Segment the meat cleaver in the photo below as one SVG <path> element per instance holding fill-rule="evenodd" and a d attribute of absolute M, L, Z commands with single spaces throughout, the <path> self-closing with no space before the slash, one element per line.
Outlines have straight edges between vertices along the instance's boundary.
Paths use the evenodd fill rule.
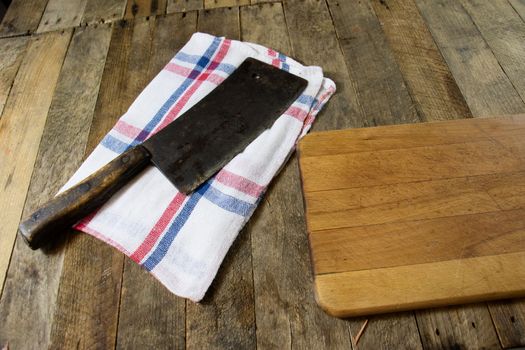
<path fill-rule="evenodd" d="M 83 181 L 52 199 L 32 214 L 20 224 L 20 233 L 28 245 L 33 249 L 37 249 L 47 243 L 59 232 L 68 228 L 99 207 L 136 175 L 151 164 L 157 167 L 180 192 L 189 194 L 225 165 L 266 129 L 296 100 L 306 87 L 307 81 L 297 76 L 252 58 L 248 58 L 224 81 L 193 107 L 141 144 L 129 149 Z"/>

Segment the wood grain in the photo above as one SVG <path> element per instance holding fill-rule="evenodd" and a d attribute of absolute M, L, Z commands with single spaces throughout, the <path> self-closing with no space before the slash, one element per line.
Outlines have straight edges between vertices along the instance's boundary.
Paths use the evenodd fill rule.
<path fill-rule="evenodd" d="M 127 3 L 124 18 L 127 19 L 131 19 L 137 17 L 145 17 L 159 15 L 166 13 L 167 0 L 128 0 Z"/>
<path fill-rule="evenodd" d="M 0 37 L 15 36 L 32 33 L 36 30 L 40 22 L 40 20 L 48 2 L 48 0 L 36 0 L 32 1 L 20 0 L 13 0 L 10 5 L 0 25 Z"/>
<path fill-rule="evenodd" d="M 516 134 L 525 131 L 525 115 L 517 116 L 431 123 L 425 127 L 406 125 L 374 128 L 368 131 L 326 132 L 339 138 L 346 134 L 347 143 L 355 144 L 373 139 L 377 142 L 367 150 L 349 146 L 346 153 L 311 156 L 300 145 L 301 165 L 309 235 L 317 288 L 323 279 L 330 282 L 322 292 L 326 308 L 341 315 L 393 311 L 415 307 L 427 307 L 519 295 L 520 272 L 512 279 L 517 280 L 509 291 L 499 284 L 498 276 L 483 273 L 494 273 L 500 270 L 480 270 L 464 279 L 482 279 L 486 285 L 482 292 L 475 289 L 460 294 L 443 279 L 452 270 L 444 271 L 433 282 L 442 284 L 422 284 L 416 292 L 403 300 L 388 301 L 372 293 L 366 298 L 367 290 L 362 291 L 363 299 L 355 305 L 347 300 L 338 302 L 350 290 L 338 291 L 331 283 L 341 282 L 344 278 L 358 278 L 348 283 L 358 285 L 361 281 L 371 289 L 375 278 L 394 295 L 422 281 L 409 279 L 416 266 L 422 271 L 413 276 L 439 275 L 439 265 L 446 269 L 448 262 L 472 259 L 483 264 L 482 258 L 523 253 L 525 232 L 525 173 L 523 168 L 525 159 L 521 154 L 521 147 L 506 146 L 514 143 L 523 144 L 523 137 L 507 137 L 507 133 Z M 383 130 L 386 135 L 385 142 L 391 146 L 392 135 L 401 135 L 411 142 L 415 139 L 419 143 L 415 148 L 398 142 L 395 149 L 373 148 L 380 143 Z M 441 144 L 436 144 L 436 138 L 429 138 L 425 146 L 423 138 L 433 127 L 442 138 Z M 464 137 L 464 142 L 447 145 L 447 141 L 457 142 L 457 132 L 447 132 L 455 129 L 475 137 Z M 324 138 L 311 134 L 303 139 L 313 149 L 311 142 Z M 428 291 L 428 300 L 424 297 L 425 289 L 432 287 L 441 292 Z M 392 275 L 386 279 L 382 278 L 386 271 Z M 388 160 L 395 152 L 396 162 Z M 343 310 L 338 307 L 344 305 L 350 305 Z M 318 163 L 325 170 L 319 172 Z M 330 281 L 330 276 L 339 277 Z M 421 130 L 423 135 L 415 136 Z"/>
<path fill-rule="evenodd" d="M 393 123 L 412 123 L 420 121 L 416 109 L 405 85 L 403 78 L 382 30 L 379 21 L 375 15 L 368 1 L 347 1 L 329 0 L 329 4 L 340 44 L 345 57 L 346 65 L 355 82 L 358 98 L 365 114 L 371 118 L 374 125 L 383 125 Z"/>
<path fill-rule="evenodd" d="M 203 9 L 204 5 L 203 0 L 168 0 L 167 3 L 167 9 L 166 11 L 169 15 L 169 13 L 180 12 L 184 12 Z"/>
<path fill-rule="evenodd" d="M 525 111 L 525 105 L 516 91 L 495 57 L 469 16 L 459 2 L 448 0 L 431 1 L 427 0 L 415 0 L 452 73 L 474 117 L 518 113 Z"/>
<path fill-rule="evenodd" d="M 523 0 L 509 0 L 514 9 L 525 22 L 525 1 Z"/>
<path fill-rule="evenodd" d="M 308 64 L 317 64 L 322 66 L 326 76 L 335 79 L 338 91 L 313 126 L 313 130 L 325 130 L 374 125 L 373 117 L 364 113 L 362 106 L 373 101 L 358 99 L 355 88 L 356 84 L 355 79 L 345 68 L 343 57 L 334 32 L 333 25 L 326 6 L 323 2 L 307 1 L 288 1 L 284 3 L 287 23 L 294 52 L 294 56 Z M 395 330 L 385 325 L 389 323 L 371 320 L 366 330 L 377 337 L 369 338 L 368 346 L 372 348 L 385 347 L 395 347 L 399 339 L 412 348 L 422 348 L 418 335 L 414 331 L 417 327 L 413 314 L 404 313 L 392 316 L 388 320 L 397 325 Z M 356 320 L 348 323 L 350 334 L 355 335 L 362 323 Z M 305 26 L 304 23 L 316 23 L 312 26 Z M 330 60 L 325 59 L 330 56 Z"/>
<path fill-rule="evenodd" d="M 204 7 L 207 9 L 217 8 L 224 7 L 232 7 L 237 6 L 250 5 L 250 0 L 204 0 Z"/>
<path fill-rule="evenodd" d="M 498 302 L 493 302 L 489 304 L 489 309 L 495 326 L 502 346 L 504 348 L 516 348 L 525 345 L 525 299 L 516 299 L 514 300 L 510 300 Z"/>
<path fill-rule="evenodd" d="M 488 2 L 479 0 L 462 0 L 461 3 L 470 16 L 508 78 L 520 96 L 525 102 L 525 65 L 521 64 L 525 61 L 525 23 L 516 12 L 507 0 L 497 0 Z"/>
<path fill-rule="evenodd" d="M 251 269 L 252 264 L 250 231 L 243 229 L 240 233 L 231 248 L 202 303 L 197 304 L 187 301 L 186 312 L 187 321 L 186 337 L 188 349 L 212 348 L 234 348 L 251 349 L 256 348 L 254 304 L 254 290 Z M 234 39 L 240 39 L 239 7 L 199 11 L 198 30 L 212 33 L 213 35 L 224 36 Z"/>
<path fill-rule="evenodd" d="M 51 348 L 87 347 L 115 348 L 118 311 L 123 262 L 124 256 L 106 244 L 83 234 L 72 234 L 64 251 L 63 265 L 52 325 L 50 340 Z M 121 88 L 125 85 L 126 70 L 131 48 L 131 40 L 134 27 L 125 21 L 114 23 L 110 40 L 109 49 L 101 80 L 92 123 L 89 132 L 84 156 L 91 152 L 125 109 Z"/>
<path fill-rule="evenodd" d="M 41 33 L 42 32 L 58 30 L 77 26 L 80 24 L 81 20 L 87 0 L 49 0 L 46 7 L 39 24 L 37 32 Z"/>
<path fill-rule="evenodd" d="M 96 23 L 103 23 L 118 20 L 123 18 L 126 7 L 127 0 L 88 0 L 85 6 L 80 25 Z"/>
<path fill-rule="evenodd" d="M 253 5 L 267 3 L 278 2 L 282 2 L 279 0 L 251 0 L 251 4 Z"/>
<path fill-rule="evenodd" d="M 523 289 L 523 282 L 525 278 L 525 252 L 514 253 L 438 262 L 421 265 L 411 265 L 387 268 L 326 274 L 316 276 L 316 293 L 319 304 L 329 313 L 336 317 L 380 313 L 452 304 L 460 304 L 468 302 L 521 296 L 525 293 Z M 499 290 L 495 293 L 494 288 L 496 284 Z M 389 289 L 389 293 L 383 292 Z"/>
<path fill-rule="evenodd" d="M 219 8 L 211 10 L 200 10 L 198 16 L 198 31 L 207 33 L 218 36 L 224 36 L 230 39 L 240 40 L 240 32 L 239 7 L 226 7 L 224 8 Z"/>
<path fill-rule="evenodd" d="M 4 160 L 0 169 L 0 183 L 4 189 L 0 202 L 0 219 L 2 223 L 2 230 L 0 236 L 0 285 L 3 285 L 17 231 L 17 227 L 23 208 L 41 138 L 55 86 L 66 51 L 70 36 L 69 32 L 32 37 L 11 91 L 11 96 L 6 103 L 0 123 L 0 152 Z"/>
<path fill-rule="evenodd" d="M 506 150 L 502 150 L 499 143 L 493 140 L 488 140 L 470 143 L 411 148 L 406 152 L 399 154 L 399 150 L 388 150 L 373 152 L 363 152 L 352 154 L 337 154 L 318 158 L 305 156 L 301 164 L 304 168 L 304 175 L 309 177 L 313 174 L 323 174 L 323 177 L 314 177 L 304 185 L 305 191 L 322 191 L 343 188 L 353 188 L 402 183 L 409 183 L 451 178 L 451 174 L 455 177 L 475 176 L 525 170 L 525 165 L 519 155 Z M 419 168 L 411 168 L 415 164 L 420 164 Z M 430 151 L 434 152 L 434 156 L 427 155 Z M 330 172 L 322 171 L 331 168 Z"/>
<path fill-rule="evenodd" d="M 425 123 L 405 125 L 400 125 L 395 128 L 383 127 L 346 130 L 334 130 L 321 133 L 312 133 L 301 141 L 300 150 L 309 156 L 337 155 L 342 154 L 355 154 L 365 152 L 393 150 L 403 148 L 418 148 L 426 146 L 436 146 L 451 145 L 487 141 L 487 131 L 499 142 L 510 142 L 524 132 L 522 120 L 525 114 L 516 114 L 501 119 L 497 126 L 492 125 L 489 127 L 479 120 L 461 119 L 457 120 L 453 123 Z M 513 141 L 515 147 L 522 143 Z M 520 154 L 520 150 L 516 150 L 516 154 Z M 472 129 L 472 125 L 477 126 Z"/>
<path fill-rule="evenodd" d="M 28 43 L 28 37 L 17 37 L 15 38 L 8 38 L 0 40 L 0 45 L 2 49 L 0 52 L 0 118 L 17 72 L 19 68 Z"/>
<path fill-rule="evenodd" d="M 497 110 L 523 112 L 525 108 L 522 101 L 490 49 L 473 22 L 471 17 L 458 2 L 428 2 L 416 1 L 433 35 L 441 49 L 461 89 L 474 116 L 486 116 Z M 513 338 L 515 342 L 519 342 L 520 337 L 514 337 L 518 333 L 523 334 L 523 329 L 508 327 L 501 325 L 497 325 L 498 320 L 505 320 L 505 315 L 493 318 L 500 339 Z M 500 332 L 509 329 L 507 336 Z M 521 310 L 515 310 L 510 313 L 519 312 Z M 494 309 L 492 315 L 497 314 Z"/>
<path fill-rule="evenodd" d="M 281 173 L 273 182 L 247 227 L 247 231 L 251 234 L 253 275 L 255 291 L 255 308 L 257 348 L 349 348 L 351 344 L 345 322 L 328 317 L 315 304 L 311 289 L 312 278 L 304 231 L 303 209 L 302 205 L 296 159 L 292 157 Z M 263 4 L 241 8 L 242 35 L 244 40 L 255 41 L 290 56 L 292 50 L 287 31 L 282 5 L 276 4 Z"/>
<path fill-rule="evenodd" d="M 323 67 L 324 75 L 334 80 L 337 86 L 337 93 L 332 97 L 323 114 L 313 126 L 313 130 L 330 130 L 348 127 L 359 127 L 373 125 L 373 120 L 364 114 L 361 104 L 358 100 L 354 82 L 346 67 L 345 61 L 339 45 L 330 15 L 325 3 L 311 0 L 303 2 L 293 0 L 284 2 L 284 8 L 286 15 L 286 23 L 288 27 L 294 57 L 308 65 L 319 65 Z M 316 24 L 309 26 L 303 24 L 312 22 Z"/>
<path fill-rule="evenodd" d="M 123 283 L 121 295 L 117 343 L 117 348 L 126 349 L 135 347 L 142 348 L 172 348 L 181 349 L 185 348 L 185 332 L 186 324 L 185 311 L 186 305 L 184 300 L 172 294 L 152 276 L 131 260 L 126 259 L 124 265 Z M 129 84 L 131 84 L 128 96 L 129 104 L 140 91 L 169 61 L 190 37 L 196 29 L 197 16 L 195 12 L 186 14 L 175 14 L 156 18 L 155 29 L 149 41 L 144 40 L 139 56 L 134 57 L 130 66 Z M 146 45 L 151 45 L 149 51 Z"/>
<path fill-rule="evenodd" d="M 416 109 L 421 119 L 426 121 L 445 120 L 466 117 L 470 117 L 471 113 L 456 83 L 413 0 L 382 1 L 378 0 L 370 0 L 372 6 L 381 24 L 382 29 L 392 51 L 411 96 Z"/>
<path fill-rule="evenodd" d="M 106 27 L 97 28 L 80 28 L 75 31 L 60 73 L 42 137 L 24 209 L 24 215 L 28 214 L 52 197 L 74 172 L 81 162 L 85 148 L 109 42 L 110 29 Z M 11 260 L 0 305 L 0 315 L 4 316 L 0 333 L 0 343 L 7 339 L 14 348 L 30 348 L 48 346 L 56 296 L 59 286 L 63 255 L 61 250 L 33 252 L 21 240 L 17 239 Z M 15 298 L 22 291 L 33 298 Z M 74 135 L 77 137 L 64 137 L 64 135 Z M 27 329 L 35 330 L 28 333 Z M 70 99 L 75 95 L 75 100 Z"/>
<path fill-rule="evenodd" d="M 430 348 L 441 349 L 497 349 L 501 348 L 492 320 L 485 303 L 481 304 L 469 304 L 456 307 L 435 308 L 426 310 L 421 310 L 417 312 L 418 326 L 423 343 Z"/>
<path fill-rule="evenodd" d="M 311 246 L 315 253 L 313 260 L 316 274 L 320 274 L 408 265 L 499 254 L 503 253 L 518 252 L 523 249 L 521 241 L 525 233 L 524 209 L 505 211 L 500 211 L 496 208 L 493 212 L 447 216 L 448 213 L 438 213 L 445 216 L 433 219 L 413 220 L 409 217 L 401 219 L 399 223 L 373 224 L 353 227 L 319 231 L 312 231 L 310 238 Z M 476 203 L 471 203 L 471 207 L 477 207 Z M 354 218 L 350 212 L 347 217 Z M 452 197 L 452 206 L 456 204 Z"/>

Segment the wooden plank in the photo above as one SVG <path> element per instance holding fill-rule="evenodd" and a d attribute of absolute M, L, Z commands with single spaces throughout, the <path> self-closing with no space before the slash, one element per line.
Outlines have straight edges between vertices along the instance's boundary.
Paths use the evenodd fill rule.
<path fill-rule="evenodd" d="M 347 70 L 344 58 L 339 45 L 330 15 L 326 6 L 323 2 L 316 2 L 309 0 L 303 3 L 294 0 L 284 3 L 287 24 L 295 58 L 309 65 L 318 65 L 322 67 L 325 75 L 334 80 L 337 86 L 337 93 L 332 97 L 323 114 L 313 125 L 313 130 L 328 130 L 352 127 L 360 127 L 374 125 L 373 120 L 364 114 L 362 107 L 363 102 L 358 100 L 353 78 Z M 315 22 L 316 26 L 308 26 L 304 23 Z"/>
<path fill-rule="evenodd" d="M 424 0 L 415 0 L 428 25 L 431 32 L 448 64 L 450 69 L 474 116 L 481 116 L 519 113 L 525 111 L 525 105 L 500 66 L 496 58 L 482 37 L 469 16 L 459 2 L 451 0 L 440 0 L 436 1 Z"/>
<path fill-rule="evenodd" d="M 118 331 L 117 348 L 129 349 L 134 347 L 143 348 L 175 348 L 179 349 L 185 347 L 185 300 L 178 298 L 171 293 L 148 273 L 142 269 L 133 261 L 126 259 L 124 267 L 123 284 L 121 298 Z M 136 94 L 160 71 L 186 42 L 196 29 L 197 13 L 189 13 L 157 17 L 154 35 L 152 39 L 150 51 L 141 50 L 143 58 L 134 59 L 135 73 L 130 78 L 136 77 L 134 92 Z M 141 64 L 147 67 L 147 72 L 140 68 Z M 130 103 L 134 97 L 133 93 L 129 93 Z M 174 31 L 178 35 L 173 35 Z"/>
<path fill-rule="evenodd" d="M 353 349 L 421 349 L 421 341 L 419 337 L 414 336 L 408 337 L 398 336 L 399 329 L 402 329 L 404 334 L 418 334 L 418 328 L 415 322 L 407 322 L 407 316 L 401 318 L 398 312 L 393 314 L 385 314 L 381 315 L 353 318 L 350 324 L 350 331 L 352 338 Z M 359 339 L 358 345 L 355 340 L 366 320 L 367 324 Z"/>
<path fill-rule="evenodd" d="M 523 284 L 525 277 L 525 252 L 437 262 L 425 264 L 402 266 L 360 271 L 350 271 L 316 276 L 316 292 L 318 302 L 326 311 L 335 316 L 345 316 L 380 313 L 454 304 L 506 297 L 515 297 L 524 295 Z M 490 275 L 492 279 L 485 279 Z M 389 293 L 383 292 L 389 289 Z"/>
<path fill-rule="evenodd" d="M 89 27 L 80 28 L 75 31 L 58 80 L 44 130 L 23 214 L 28 215 L 47 200 L 53 197 L 81 163 L 88 136 L 102 73 L 109 44 L 110 28 L 106 27 Z M 39 346 L 43 347 L 48 346 L 56 295 L 58 290 L 63 257 L 61 249 L 50 254 L 41 251 L 31 251 L 22 239 L 18 238 L 13 252 L 0 306 L 0 315 L 4 316 L 0 338 L 8 340 L 11 346 L 19 348 Z M 36 331 L 27 332 L 28 328 Z M 20 294 L 20 290 L 24 290 L 24 294 Z"/>
<path fill-rule="evenodd" d="M 235 7 L 227 8 L 221 8 L 210 10 L 203 10 L 199 11 L 198 22 L 198 30 L 207 33 L 218 36 L 224 36 L 230 39 L 240 40 L 240 34 L 239 8 Z"/>
<path fill-rule="evenodd" d="M 517 348 L 523 346 L 525 343 L 525 299 L 515 299 L 517 300 L 512 300 L 497 302 L 493 302 L 489 304 L 489 309 L 501 343 L 504 348 Z"/>
<path fill-rule="evenodd" d="M 247 230 L 251 234 L 254 284 L 255 290 L 255 307 L 257 348 L 351 348 L 346 323 L 327 316 L 318 308 L 313 299 L 311 288 L 312 279 L 307 244 L 304 238 L 304 221 L 296 159 L 292 157 L 268 191 L 248 225 Z M 288 35 L 282 6 L 279 2 L 241 8 L 242 38 L 247 41 L 256 42 L 290 55 L 292 50 Z"/>
<path fill-rule="evenodd" d="M 251 0 L 251 4 L 253 5 L 267 3 L 276 2 L 280 2 L 280 0 Z"/>
<path fill-rule="evenodd" d="M 521 251 L 525 248 L 520 244 L 525 234 L 524 209 L 501 211 L 497 209 L 488 213 L 446 216 L 432 219 L 414 220 L 409 219 L 394 223 L 360 226 L 319 231 L 311 231 L 310 240 L 312 249 L 315 253 L 313 257 L 315 273 L 320 274 L 409 265 L 491 255 Z"/>
<path fill-rule="evenodd" d="M 445 120 L 450 119 L 471 117 L 471 113 L 455 81 L 431 35 L 413 0 L 383 1 L 372 0 L 371 3 L 380 22 L 384 33 L 399 67 L 419 115 L 425 121 Z"/>
<path fill-rule="evenodd" d="M 419 221 L 451 216 L 480 214 L 501 210 L 513 210 L 525 207 L 525 181 L 525 172 L 470 176 L 466 178 L 455 178 L 433 181 L 427 181 L 358 188 L 332 190 L 317 192 L 306 192 L 305 197 L 308 203 L 309 229 L 314 230 L 327 230 L 341 228 L 358 227 L 405 221 Z"/>
<path fill-rule="evenodd" d="M 275 4 L 269 3 L 267 4 L 261 4 L 257 6 L 241 7 L 241 13 L 242 33 L 244 40 L 251 42 L 259 43 L 262 45 L 266 45 L 284 54 L 291 55 L 291 47 L 289 37 L 284 33 L 287 29 L 282 4 Z M 270 21 L 263 31 L 263 24 L 268 20 Z"/>
<path fill-rule="evenodd" d="M 474 116 L 485 116 L 496 110 L 504 110 L 511 113 L 523 111 L 525 106 L 489 48 L 463 7 L 459 3 L 447 1 L 431 2 L 418 0 L 417 3 L 446 59 L 472 111 Z M 491 309 L 496 328 L 499 332 L 500 339 L 516 339 L 513 333 L 516 328 L 506 328 L 506 323 L 498 324 L 498 320 L 506 320 L 505 314 L 495 318 L 495 311 Z M 507 329 L 509 329 L 508 336 L 500 334 Z M 518 309 L 510 312 L 513 314 L 522 312 Z M 512 308 L 512 303 L 507 306 Z"/>
<path fill-rule="evenodd" d="M 129 19 L 137 17 L 145 17 L 159 15 L 166 13 L 167 0 L 128 0 L 127 3 L 124 18 Z"/>
<path fill-rule="evenodd" d="M 52 348 L 87 347 L 113 348 L 115 343 L 118 308 L 123 261 L 123 256 L 104 243 L 83 234 L 69 235 L 69 241 L 64 252 L 64 259 L 59 291 L 57 297 L 50 342 Z M 127 62 L 130 55 L 133 26 L 124 20 L 114 24 L 109 48 L 86 148 L 85 155 L 90 153 L 127 107 L 124 106 L 122 88 L 126 83 Z"/>
<path fill-rule="evenodd" d="M 519 155 L 503 149 L 497 141 L 490 140 L 461 144 L 443 145 L 412 148 L 400 155 L 398 150 L 388 150 L 373 152 L 366 152 L 319 157 L 305 157 L 301 164 L 304 169 L 303 176 L 311 179 L 303 185 L 305 191 L 320 191 L 344 188 L 356 188 L 364 186 L 375 186 L 398 183 L 409 183 L 459 177 L 483 175 L 525 170 L 525 164 Z M 431 151 L 439 156 L 433 157 L 427 155 Z M 421 164 L 416 170 L 412 164 Z M 317 173 L 324 176 L 312 176 Z M 464 154 L 470 155 L 467 159 Z M 330 168 L 330 172 L 325 171 Z"/>
<path fill-rule="evenodd" d="M 28 37 L 19 37 L 15 38 L 8 38 L 0 40 L 0 45 L 2 49 L 0 52 L 0 118 L 3 110 L 14 80 L 17 73 L 27 46 L 28 41 Z"/>
<path fill-rule="evenodd" d="M 470 304 L 457 307 L 437 308 L 417 311 L 418 327 L 423 343 L 430 348 L 439 349 L 497 349 L 501 348 L 489 313 L 486 304 Z"/>
<path fill-rule="evenodd" d="M 37 32 L 41 33 L 42 32 L 58 30 L 78 26 L 80 23 L 86 4 L 87 0 L 49 0 L 44 13 L 39 24 Z"/>
<path fill-rule="evenodd" d="M 524 21 L 525 21 L 525 0 L 509 0 L 509 1 L 515 10 Z"/>
<path fill-rule="evenodd" d="M 33 1 L 19 0 L 13 0 L 10 5 L 0 25 L 0 37 L 13 36 L 32 33 L 36 30 L 46 7 L 48 0 L 37 0 Z"/>
<path fill-rule="evenodd" d="M 126 7 L 127 0 L 89 0 L 86 4 L 84 12 L 81 21 L 81 25 L 87 24 L 98 23 L 96 22 L 104 23 L 121 19 L 123 18 Z"/>
<path fill-rule="evenodd" d="M 374 124 L 381 125 L 392 123 L 412 123 L 420 121 L 417 112 L 403 80 L 402 76 L 379 22 L 368 1 L 345 1 L 331 0 L 328 1 L 348 70 L 355 81 L 358 99 L 367 103 L 362 103 L 363 112 L 371 118 Z"/>
<path fill-rule="evenodd" d="M 516 12 L 507 0 L 497 0 L 488 2 L 480 0 L 462 0 L 461 3 L 468 13 L 498 61 L 506 75 L 520 96 L 525 102 L 525 66 L 523 63 L 525 60 L 525 23 Z"/>
<path fill-rule="evenodd" d="M 203 302 L 198 304 L 188 301 L 186 308 L 186 339 L 188 348 L 192 349 L 213 348 L 230 348 L 251 349 L 256 347 L 254 305 L 254 291 L 251 267 L 252 265 L 250 232 L 244 228 L 240 233 L 221 266 L 219 272 L 214 281 Z M 223 36 L 233 39 L 240 39 L 239 7 L 199 11 L 198 30 L 209 32 L 214 35 Z"/>
<path fill-rule="evenodd" d="M 38 150 L 41 136 L 43 131 L 55 87 L 70 37 L 69 33 L 56 33 L 32 38 L 28 47 L 11 91 L 11 97 L 7 100 L 0 123 L 0 152 L 4 160 L 0 169 L 0 183 L 3 187 L 3 193 L 0 202 L 0 219 L 2 223 L 2 230 L 0 236 L 0 285 L 3 285 L 18 227 Z"/>
<path fill-rule="evenodd" d="M 250 5 L 250 0 L 204 0 L 204 7 L 207 9 L 217 8 L 224 7 L 230 7 L 239 6 Z"/>
<path fill-rule="evenodd" d="M 291 0 L 284 3 L 287 24 L 295 57 L 308 64 L 316 64 L 322 66 L 326 76 L 335 80 L 338 90 L 313 126 L 315 130 L 326 130 L 353 127 L 360 127 L 374 124 L 372 117 L 364 114 L 362 105 L 371 102 L 358 100 L 356 95 L 354 78 L 345 68 L 345 62 L 336 38 L 331 18 L 324 2 Z M 367 333 L 375 336 L 367 339 L 367 345 L 371 348 L 384 347 L 394 347 L 402 341 L 412 348 L 422 348 L 413 314 L 405 313 L 394 315 L 388 318 L 388 322 L 383 322 L 379 319 L 372 319 L 367 327 Z M 326 334 L 338 334 L 337 337 L 343 338 L 342 331 L 335 328 L 335 323 L 325 323 L 330 330 L 321 327 Z M 350 335 L 355 337 L 362 323 L 359 319 L 348 323 Z M 298 222 L 298 239 L 304 240 L 304 221 Z M 293 188 L 289 183 L 287 187 L 300 193 L 298 176 Z M 291 198 L 287 195 L 283 201 L 300 203 L 300 197 Z M 306 262 L 305 269 L 311 269 L 311 264 Z M 297 222 L 297 218 L 286 218 L 292 222 Z M 302 206 L 295 204 L 300 206 L 298 213 L 304 213 Z M 315 23 L 315 26 L 309 26 L 304 23 Z M 280 223 L 289 226 L 288 220 Z M 282 208 L 282 212 L 287 212 L 289 208 Z M 389 327 L 388 324 L 395 324 L 396 328 Z M 266 233 L 270 237 L 274 234 Z M 290 234 L 287 229 L 286 235 Z"/>
<path fill-rule="evenodd" d="M 180 12 L 184 12 L 203 9 L 204 7 L 203 0 L 168 0 L 167 5 L 167 9 L 166 11 L 169 15 L 169 13 Z"/>
<path fill-rule="evenodd" d="M 508 147 L 521 145 L 520 141 L 513 139 L 523 134 L 525 127 L 523 122 L 525 114 L 518 114 L 501 118 L 497 126 L 492 125 L 488 126 L 483 123 L 483 119 L 467 119 L 457 120 L 453 123 L 427 123 L 399 125 L 395 128 L 385 127 L 366 128 L 347 130 L 335 130 L 318 133 L 313 133 L 301 140 L 299 150 L 305 157 L 309 156 L 313 157 L 327 155 L 345 154 L 398 149 L 457 144 L 483 141 L 488 139 L 487 132 L 491 132 L 491 137 L 499 142 L 507 143 Z M 515 154 L 520 155 L 520 151 L 516 150 Z"/>

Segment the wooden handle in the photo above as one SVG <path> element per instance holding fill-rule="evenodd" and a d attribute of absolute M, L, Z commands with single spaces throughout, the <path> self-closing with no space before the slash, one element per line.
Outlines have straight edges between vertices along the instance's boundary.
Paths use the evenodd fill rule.
<path fill-rule="evenodd" d="M 21 235 L 29 246 L 33 249 L 37 249 L 49 242 L 51 237 L 70 227 L 103 204 L 148 164 L 151 156 L 145 148 L 140 145 L 130 149 L 78 184 L 52 199 L 22 222 L 19 227 Z"/>

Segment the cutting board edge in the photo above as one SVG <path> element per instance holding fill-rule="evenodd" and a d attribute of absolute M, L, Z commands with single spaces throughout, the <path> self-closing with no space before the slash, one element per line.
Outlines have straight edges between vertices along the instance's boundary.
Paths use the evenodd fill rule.
<path fill-rule="evenodd" d="M 385 314 L 424 309 L 450 306 L 492 301 L 506 299 L 522 298 L 525 297 L 525 290 L 514 292 L 509 292 L 508 294 L 469 296 L 452 301 L 449 299 L 422 301 L 421 302 L 400 304 L 386 305 L 371 307 L 350 308 L 346 309 L 334 306 L 328 302 L 324 302 L 322 298 L 319 296 L 317 283 L 314 281 L 315 289 L 314 295 L 317 304 L 324 312 L 333 317 L 342 318 L 358 317 Z"/>
<path fill-rule="evenodd" d="M 388 313 L 419 309 L 495 300 L 521 297 L 525 296 L 525 283 L 519 281 L 525 279 L 525 251 L 520 252 L 446 261 L 440 262 L 366 270 L 352 271 L 314 275 L 315 301 L 329 315 L 342 318 Z M 353 284 L 369 283 L 358 289 L 365 291 L 373 290 L 372 286 L 381 285 L 380 277 L 391 278 L 392 284 L 387 283 L 382 287 L 391 294 L 396 292 L 403 297 L 397 300 L 384 298 L 384 302 L 371 305 L 368 292 L 360 294 L 363 300 L 357 301 L 349 295 L 341 298 L 341 291 L 351 292 L 357 290 L 348 285 L 354 275 Z M 507 289 L 498 291 L 488 288 L 483 289 L 483 278 L 478 279 L 485 274 L 487 269 L 493 270 L 492 275 L 499 274 L 499 281 L 507 285 Z M 464 295 L 458 294 L 451 298 L 449 290 L 433 297 L 421 297 L 421 295 L 431 295 L 437 291 L 436 286 L 447 286 L 454 289 L 458 284 L 460 279 L 465 288 L 472 288 Z M 407 280 L 406 275 L 414 276 L 412 286 L 395 286 L 395 281 Z M 428 273 L 430 267 L 439 275 L 431 275 L 425 284 L 421 276 L 423 272 Z M 509 275 L 516 276 L 518 281 L 509 279 Z M 370 298 L 376 300 L 381 299 L 377 295 Z M 455 268 L 454 274 L 451 273 L 450 266 Z M 406 295 L 406 291 L 411 291 L 412 295 Z M 478 275 L 471 272 L 477 269 Z M 465 277 L 470 278 L 465 284 Z"/>

